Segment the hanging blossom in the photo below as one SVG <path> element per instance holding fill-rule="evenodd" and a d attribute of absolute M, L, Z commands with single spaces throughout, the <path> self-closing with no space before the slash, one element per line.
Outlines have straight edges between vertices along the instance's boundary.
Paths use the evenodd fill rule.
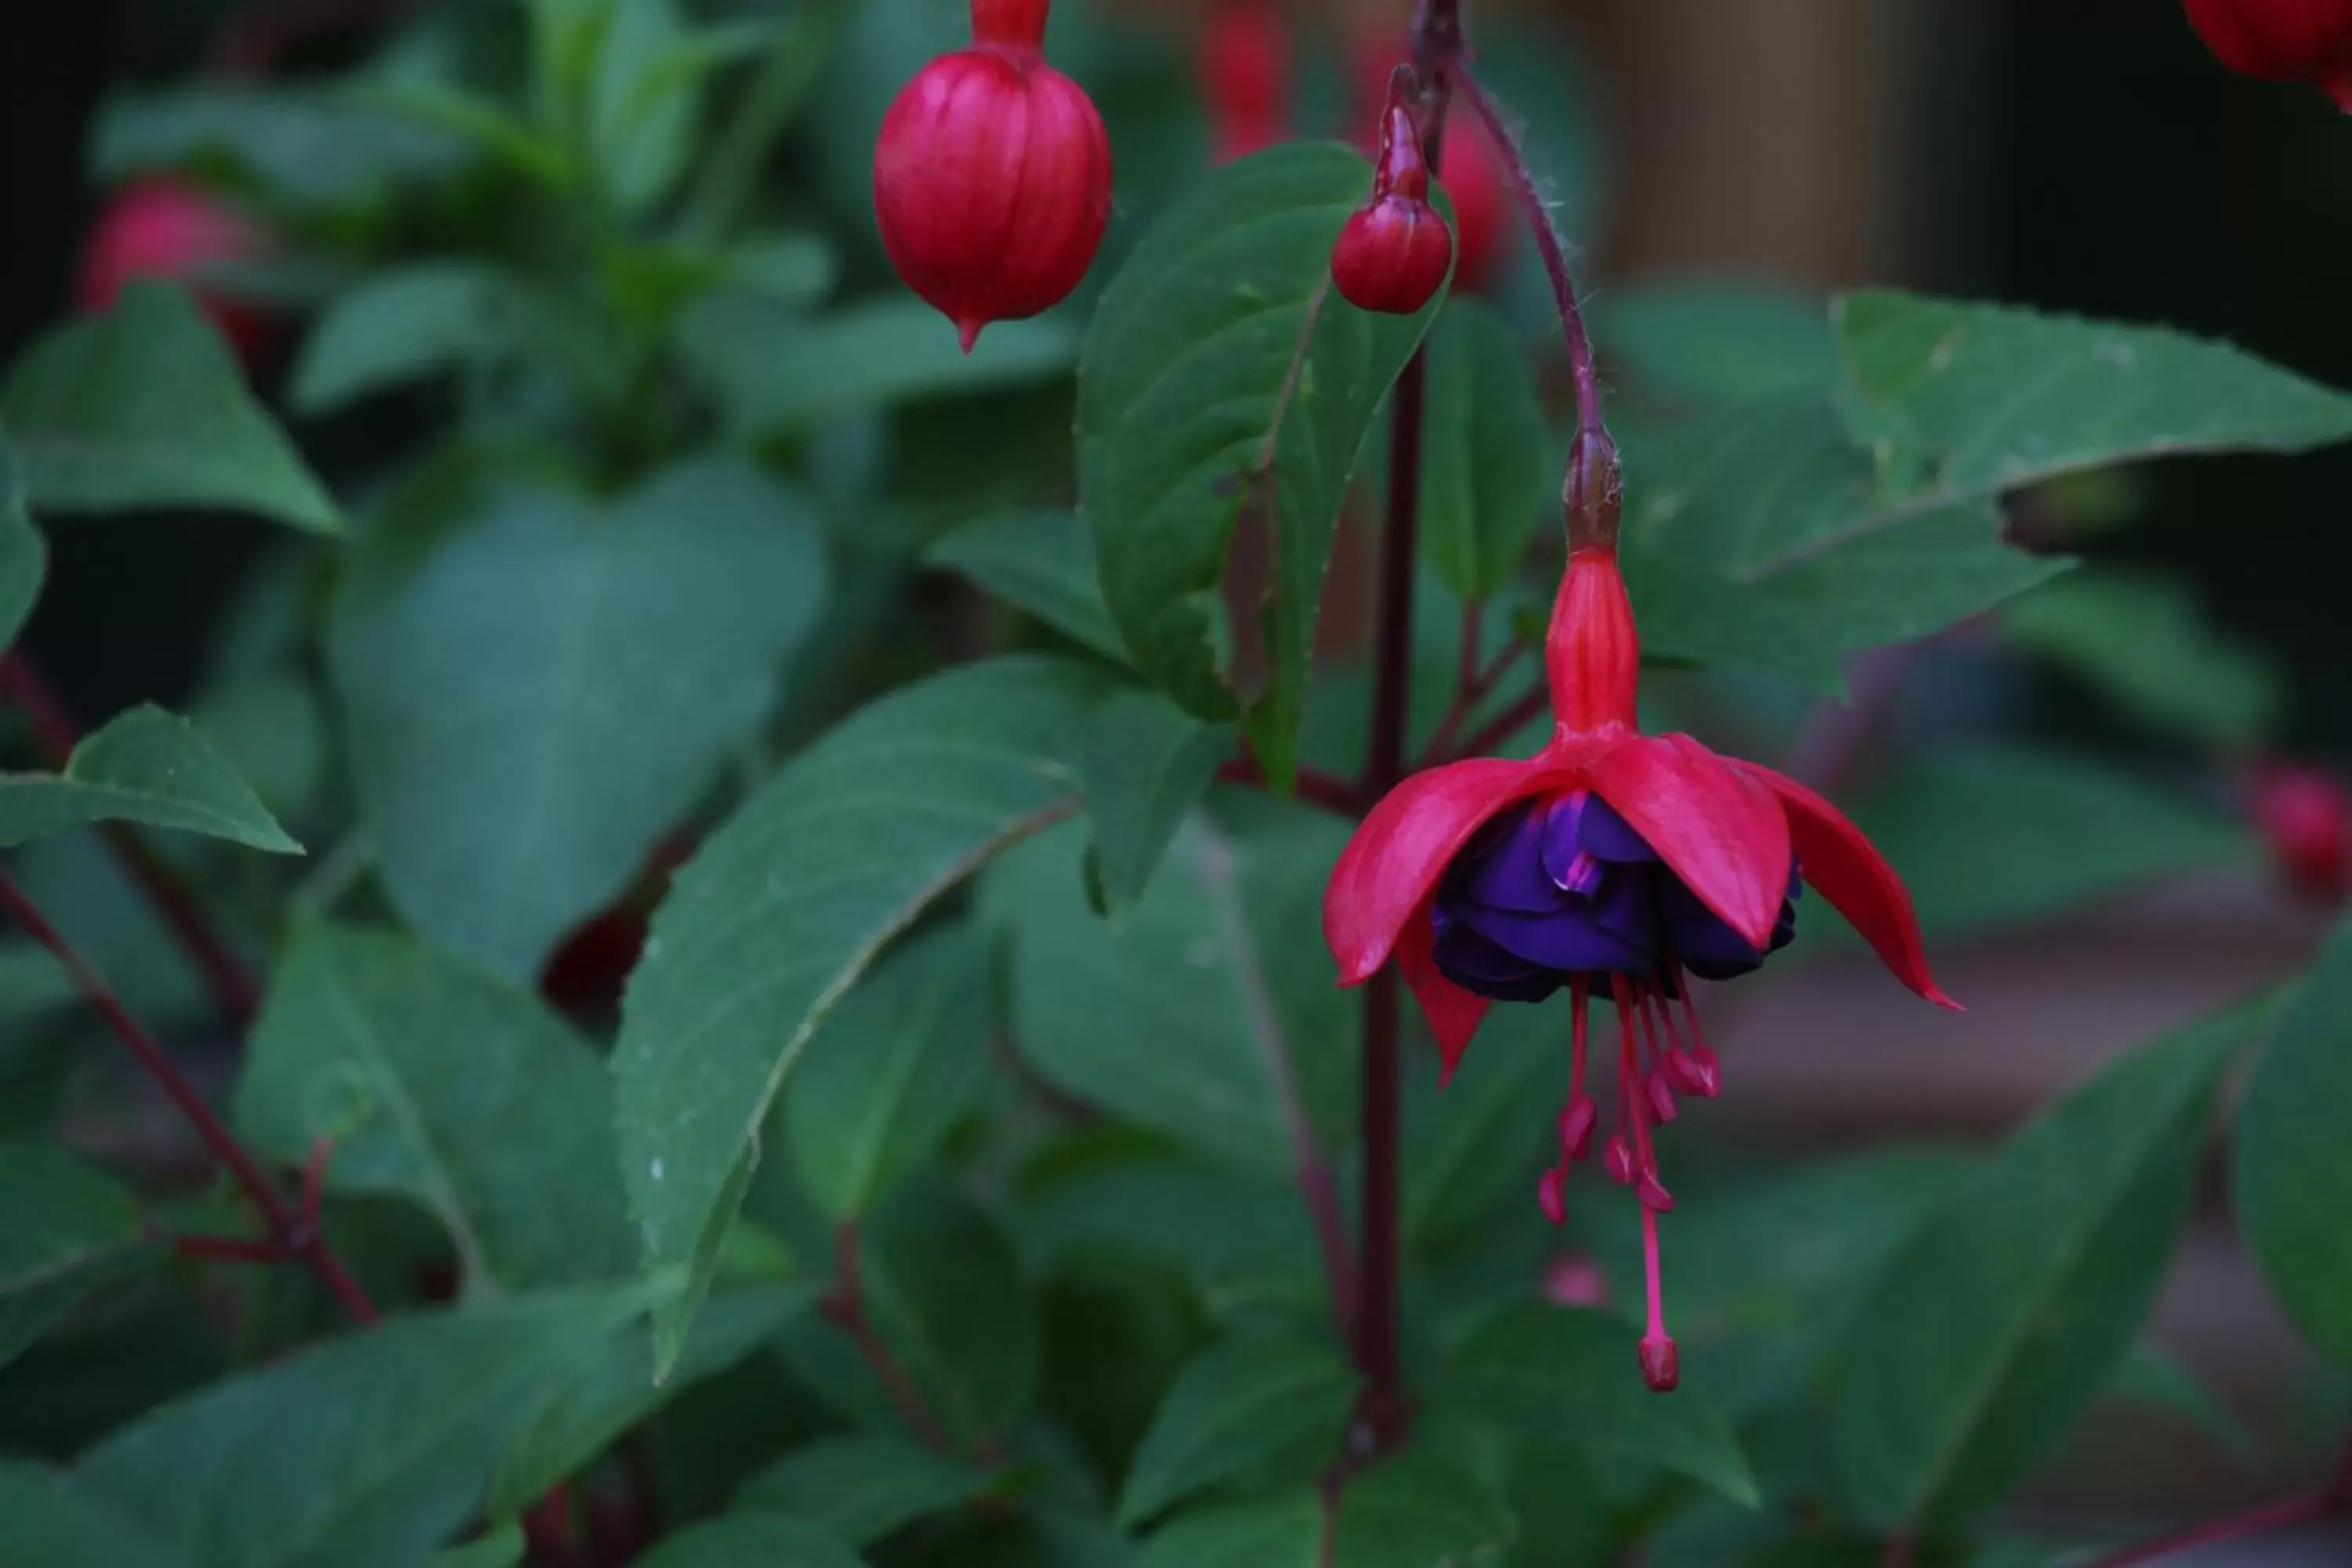
<path fill-rule="evenodd" d="M 1557 726 L 1535 757 L 1461 760 L 1410 777 L 1377 805 L 1345 850 L 1327 890 L 1324 930 L 1346 985 L 1364 984 L 1393 958 L 1435 1033 L 1450 1079 L 1491 1004 L 1570 996 L 1570 1089 L 1558 1118 L 1558 1161 L 1539 1178 L 1538 1201 L 1551 1224 L 1564 1223 L 1569 1167 L 1599 1152 L 1609 1178 L 1635 1191 L 1642 1211 L 1649 1319 L 1640 1354 L 1648 1384 L 1664 1393 L 1679 1381 L 1677 1349 L 1664 1324 L 1657 1221 L 1675 1202 L 1661 1177 L 1654 1133 L 1677 1117 L 1682 1099 L 1717 1096 L 1722 1069 L 1703 1032 L 1692 982 L 1728 980 L 1753 971 L 1793 937 L 1798 900 L 1807 883 L 1856 927 L 1897 978 L 1927 1000 L 1958 1009 L 1931 979 L 1910 899 L 1896 876 L 1849 819 L 1807 786 L 1761 765 L 1718 755 L 1685 734 L 1643 735 L 1637 723 L 1639 633 L 1616 558 L 1617 467 L 1605 436 L 1583 436 L 1570 470 L 1570 556 L 1547 635 L 1547 672 Z M 1617 1038 L 1605 1111 L 1588 1018 L 1595 997 L 1612 1002 Z"/>

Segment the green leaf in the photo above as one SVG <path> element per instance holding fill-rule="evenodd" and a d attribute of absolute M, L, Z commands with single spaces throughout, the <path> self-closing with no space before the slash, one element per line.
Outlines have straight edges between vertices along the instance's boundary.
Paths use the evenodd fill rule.
<path fill-rule="evenodd" d="M 5 428 L 0 428 L 0 655 L 11 647 L 36 605 L 46 578 L 47 546 L 25 512 L 18 463 L 8 443 Z"/>
<path fill-rule="evenodd" d="M 2345 1201 L 2352 1193 L 2352 1152 L 2345 1146 L 2346 1116 L 2352 1108 L 2352 1052 L 2347 1051 L 2347 1018 L 2352 1018 L 2352 924 L 2338 929 L 2257 1062 L 2237 1115 L 2232 1181 L 2239 1226 L 2277 1300 L 2308 1341 L 2336 1363 L 2352 1367 L 2352 1239 L 2344 1233 Z"/>
<path fill-rule="evenodd" d="M 711 294 L 688 310 L 677 321 L 674 343 L 685 368 L 717 401 L 729 431 L 739 441 L 757 441 L 797 431 L 841 416 L 881 410 L 920 398 L 998 391 L 1065 376 L 1077 358 L 1077 336 L 1069 323 L 1055 318 L 995 323 L 968 357 L 961 353 L 955 329 L 934 309 L 913 300 L 889 299 L 859 304 L 816 317 L 746 292 Z"/>
<path fill-rule="evenodd" d="M 27 1465 L 0 1463 L 0 1517 L 7 1526 L 0 1534 L 0 1568 L 189 1568 L 190 1560 L 175 1548 L 142 1531 L 136 1525 L 81 1494 L 60 1479 Z"/>
<path fill-rule="evenodd" d="M 1451 300 L 1429 335 L 1421 518 L 1423 558 L 1455 595 L 1466 600 L 1486 600 L 1510 583 L 1549 508 L 1557 508 L 1558 455 L 1538 402 L 1532 368 L 1520 342 L 1495 308 L 1471 296 Z"/>
<path fill-rule="evenodd" d="M 989 957 L 984 942 L 968 930 L 954 929 L 913 942 L 863 980 L 817 1030 L 785 1096 L 785 1122 L 793 1158 L 820 1207 L 835 1221 L 852 1221 L 871 1211 L 934 1153 L 956 1121 L 973 1107 L 988 1078 L 987 1039 L 993 1013 Z"/>
<path fill-rule="evenodd" d="M 727 1372 L 774 1338 L 808 1303 L 811 1292 L 802 1288 L 766 1287 L 719 1296 L 699 1317 L 675 1373 L 661 1384 L 651 1381 L 649 1330 L 638 1328 L 604 1343 L 590 1362 L 515 1433 L 492 1479 L 486 1511 L 491 1519 L 514 1519 L 554 1486 L 583 1471 L 619 1436 L 649 1418 L 695 1384 Z"/>
<path fill-rule="evenodd" d="M 866 1315 L 953 1442 L 971 1451 L 987 1452 L 1001 1447 L 1036 1400 L 1044 1356 L 1039 1309 L 1008 1239 L 988 1216 L 940 1183 L 910 1190 L 878 1213 L 860 1233 L 859 1295 Z M 787 1354 L 803 1384 L 864 1426 L 899 1428 L 898 1404 L 864 1361 L 844 1353 L 840 1331 L 831 1325 L 803 1321 L 787 1340 Z"/>
<path fill-rule="evenodd" d="M 657 1365 L 673 1361 L 747 1184 L 769 1106 L 821 1022 L 887 942 L 940 895 L 1011 842 L 1076 808 L 1077 735 L 1094 683 L 1085 673 L 1054 660 L 1013 658 L 951 669 L 872 705 L 789 764 L 680 871 L 656 918 L 646 955 L 632 979 L 614 1059 L 623 1168 L 649 1270 L 688 1269 L 688 1291 L 656 1310 Z"/>
<path fill-rule="evenodd" d="M 2198 1432 L 2239 1467 L 2252 1469 L 2259 1458 L 2259 1443 L 2243 1420 L 2226 1406 L 2189 1366 L 2148 1343 L 2137 1346 L 2122 1363 L 2106 1393 L 2112 1399 L 2171 1415 Z"/>
<path fill-rule="evenodd" d="M 1123 664 L 1127 654 L 1104 604 L 1097 577 L 1093 533 L 1076 513 L 1052 511 L 980 519 L 943 536 L 929 547 L 925 559 L 931 564 L 959 574 L 985 591 L 1036 616 L 1086 646 Z"/>
<path fill-rule="evenodd" d="M 601 19 L 594 30 L 594 58 L 585 83 L 584 126 L 591 163 L 621 215 L 641 217 L 672 191 L 692 161 L 705 82 L 714 71 L 760 47 L 768 29 L 753 25 L 689 27 L 674 0 L 600 0 Z"/>
<path fill-rule="evenodd" d="M 520 1525 L 511 1524 L 487 1533 L 478 1540 L 446 1549 L 432 1558 L 430 1568 L 520 1568 L 527 1554 L 527 1542 Z"/>
<path fill-rule="evenodd" d="M 866 1548 L 923 1519 L 960 1510 L 988 1489 L 988 1477 L 907 1439 L 883 1434 L 824 1438 L 794 1451 L 745 1482 L 734 1497 L 738 1510 L 769 1512 L 806 1520 L 856 1548 Z"/>
<path fill-rule="evenodd" d="M 14 847 L 65 829 L 101 821 L 119 820 L 194 832 L 275 853 L 302 854 L 218 751 L 186 720 L 145 706 L 118 717 L 79 744 L 62 775 L 0 774 L 0 845 Z"/>
<path fill-rule="evenodd" d="M 1244 709 L 1213 647 L 1225 560 L 1243 510 L 1260 507 L 1271 525 L 1273 601 L 1265 618 L 1267 688 L 1250 700 L 1247 726 L 1258 755 L 1276 780 L 1290 779 L 1322 580 L 1350 473 L 1382 400 L 1437 311 L 1435 302 L 1412 318 L 1377 317 L 1354 310 L 1328 288 L 1330 247 L 1348 216 L 1364 202 L 1370 179 L 1361 155 L 1333 144 L 1291 144 L 1240 161 L 1202 180 L 1141 241 L 1097 308 L 1081 366 L 1077 438 L 1082 508 L 1095 532 L 1106 599 L 1138 667 L 1186 709 L 1207 720 L 1231 720 Z"/>
<path fill-rule="evenodd" d="M 1441 1092 L 1433 1062 L 1418 1063 L 1409 1081 L 1407 1142 L 1400 1228 L 1408 1247 L 1423 1251 L 1478 1224 L 1509 1194 L 1524 1194 L 1557 1134 L 1553 1116 L 1536 1108 L 1559 1101 L 1567 1089 L 1562 1023 L 1549 1009 L 1509 1008 L 1496 1010 L 1480 1030 L 1478 1045 Z"/>
<path fill-rule="evenodd" d="M 2089 759 L 2036 750 L 1987 747 L 1933 753 L 1911 762 L 1856 803 L 1853 816 L 1911 889 L 1924 928 L 1940 935 L 2049 919 L 2142 883 L 2203 865 L 2249 857 L 2253 849 L 2245 832 L 2128 773 Z"/>
<path fill-rule="evenodd" d="M 1622 367 L 1647 394 L 1691 404 L 1747 403 L 1793 391 L 1827 389 L 1838 383 L 1843 370 L 1825 300 L 1811 293 L 1729 279 L 1681 278 L 1643 283 L 1612 291 L 1597 304 L 1594 325 L 1606 362 Z"/>
<path fill-rule="evenodd" d="M 418 928 L 457 951 L 516 977 L 533 975 L 567 931 L 625 892 L 656 842 L 693 809 L 734 748 L 756 731 L 780 699 L 783 668 L 817 617 L 827 574 L 817 524 L 800 500 L 746 465 L 710 459 L 668 469 L 608 510 L 552 490 L 508 489 L 460 529 L 421 542 L 401 530 L 374 530 L 361 548 L 335 609 L 330 652 L 347 715 L 361 797 L 393 900 Z"/>
<path fill-rule="evenodd" d="M 1925 511 L 1889 530 L 1873 529 L 1815 553 L 1793 556 L 1769 575 L 1769 590 L 1783 609 L 1827 636 L 1841 651 L 1853 652 L 1934 635 L 2035 587 L 2069 569 L 2069 562 L 2032 555 L 2006 544 L 2002 513 L 1992 501 L 1976 501 Z"/>
<path fill-rule="evenodd" d="M 1665 1399 L 1650 1393 L 1642 1380 L 1636 1330 L 1625 1321 L 1596 1312 L 1528 1304 L 1496 1312 L 1456 1350 L 1436 1394 L 1475 1414 L 1509 1424 L 1541 1440 L 1565 1443 L 1597 1459 L 1624 1460 L 1657 1466 L 1700 1480 L 1735 1501 L 1754 1507 L 1759 1500 L 1754 1476 L 1733 1435 L 1712 1405 L 1688 1386 Z"/>
<path fill-rule="evenodd" d="M 645 1290 L 551 1296 L 477 1311 L 445 1313 L 388 1323 L 249 1372 L 151 1413 L 83 1457 L 73 1475 L 77 1489 L 155 1534 L 184 1545 L 195 1568 L 410 1568 L 446 1540 L 478 1510 L 483 1484 L 508 1432 L 562 1379 L 646 1309 Z"/>
<path fill-rule="evenodd" d="M 861 1568 L 861 1559 L 832 1534 L 813 1524 L 770 1515 L 754 1513 L 728 1516 L 690 1528 L 667 1538 L 638 1561 L 641 1568 Z"/>
<path fill-rule="evenodd" d="M 2218 1079 L 2243 1047 L 2264 1010 L 2242 1007 L 2186 1028 L 2109 1068 L 2037 1118 L 1914 1237 L 1880 1277 L 1849 1338 L 1832 1436 L 1848 1500 L 1868 1523 L 1890 1529 L 1953 1521 L 2001 1498 L 2065 1433 L 2072 1419 L 2107 1383 L 2135 1340 L 2189 1215 Z"/>
<path fill-rule="evenodd" d="M 165 1248 L 148 1235 L 134 1200 L 114 1182 L 59 1150 L 39 1145 L 0 1144 L 0 1366 L 4 1366 L 91 1292 L 136 1276 L 161 1259 Z"/>
<path fill-rule="evenodd" d="M 1228 729 L 1200 722 L 1155 694 L 1133 690 L 1117 693 L 1090 718 L 1084 752 L 1085 789 L 1105 901 L 1113 917 L 1123 915 L 1144 893 L 1185 819 L 1200 803 L 1234 743 Z"/>
<path fill-rule="evenodd" d="M 197 163 L 222 163 L 290 206 L 315 211 L 352 211 L 373 207 L 398 187 L 458 172 L 467 149 L 447 136 L 413 123 L 344 91 L 205 82 L 155 92 L 115 93 L 102 108 L 91 140 L 93 174 L 110 184 L 143 173 L 178 169 Z"/>
<path fill-rule="evenodd" d="M 165 285 L 138 284 L 106 315 L 59 328 L 19 360 L 0 393 L 0 412 L 22 465 L 26 496 L 37 510 L 79 512 L 205 507 L 244 510 L 319 533 L 340 530 L 338 509 L 284 435 L 249 393 L 235 357 L 182 290 Z"/>
<path fill-rule="evenodd" d="M 1344 838 L 1344 825 L 1304 810 L 1243 841 L 1198 817 L 1179 834 L 1166 867 L 1120 924 L 1108 925 L 1087 907 L 1079 868 L 1086 834 L 1078 824 L 1043 837 L 1008 856 L 982 882 L 982 917 L 1011 931 L 1013 1032 L 1025 1060 L 1059 1088 L 1244 1169 L 1286 1174 L 1294 1166 L 1293 1118 L 1328 1127 L 1342 1121 L 1350 1079 L 1351 1000 L 1335 987 L 1312 914 Z"/>
<path fill-rule="evenodd" d="M 1780 674 L 1825 696 L 1843 697 L 1843 636 L 1810 607 L 1671 554 L 1637 549 L 1624 554 L 1622 563 L 1628 589 L 1635 606 L 1644 662 L 1753 668 Z"/>
<path fill-rule="evenodd" d="M 1330 1562 L 1356 1568 L 1463 1568 L 1496 1562 L 1517 1536 L 1517 1523 L 1507 1506 L 1481 1480 L 1454 1465 L 1423 1452 L 1407 1450 L 1354 1479 L 1342 1495 L 1332 1533 Z"/>
<path fill-rule="evenodd" d="M 1840 297 L 1831 310 L 1854 394 L 1936 460 L 1933 476 L 1917 489 L 1947 498 L 1990 494 L 2081 468 L 2156 456 L 2249 450 L 2298 452 L 2352 437 L 2352 399 L 2233 348 L 2166 329 L 2124 326 L 1993 305 L 1954 302 L 1876 290 Z"/>
<path fill-rule="evenodd" d="M 1323 1510 L 1313 1493 L 1185 1515 L 1157 1534 L 1134 1562 L 1131 1568 L 1317 1568 L 1324 1532 Z"/>
<path fill-rule="evenodd" d="M 2009 644 L 2049 662 L 2093 688 L 2134 721 L 2190 742 L 2232 752 L 2248 750 L 2270 736 L 2280 717 L 2285 696 L 2280 670 L 2263 650 L 2219 628 L 2209 619 L 2192 585 L 2179 579 L 2123 568 L 2103 568 L 2073 574 L 2011 602 L 2001 612 L 2000 627 Z"/>
<path fill-rule="evenodd" d="M 484 362 L 497 354 L 510 336 L 509 316 L 515 308 L 500 274 L 491 268 L 467 261 L 436 261 L 379 271 L 337 299 L 311 330 L 291 374 L 289 399 L 295 409 L 309 416 L 328 413 L 386 388 Z"/>
<path fill-rule="evenodd" d="M 627 1270 L 631 1245 L 613 1156 L 609 1087 L 593 1050 L 530 994 L 404 934 L 319 925 L 302 930 L 274 979 L 252 1037 L 252 1054 L 235 1100 L 237 1123 L 259 1148 L 298 1165 L 322 1142 L 332 1146 L 325 1178 L 332 1192 L 405 1196 L 435 1215 L 455 1243 L 467 1291 L 494 1297 L 510 1289 L 613 1279 Z"/>
<path fill-rule="evenodd" d="M 1116 1523 L 1128 1530 L 1198 1494 L 1233 1480 L 1250 1479 L 1306 1451 L 1310 1471 L 1336 1453 L 1355 1398 L 1357 1377 L 1337 1351 L 1327 1346 L 1277 1339 L 1238 1339 L 1213 1348 L 1186 1367 L 1161 1404 L 1133 1459 L 1117 1510 Z"/>

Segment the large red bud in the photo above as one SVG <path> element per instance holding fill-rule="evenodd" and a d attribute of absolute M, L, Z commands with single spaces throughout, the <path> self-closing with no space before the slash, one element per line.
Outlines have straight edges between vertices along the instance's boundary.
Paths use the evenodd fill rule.
<path fill-rule="evenodd" d="M 267 353 L 277 338 L 276 322 L 261 310 L 203 287 L 202 276 L 209 268 L 259 259 L 274 247 L 266 228 L 193 186 L 166 176 L 150 176 L 125 185 L 110 197 L 88 234 L 76 272 L 76 300 L 82 312 L 96 314 L 110 309 L 129 284 L 142 280 L 175 281 L 187 286 L 198 304 L 249 367 Z"/>
<path fill-rule="evenodd" d="M 1493 278 L 1509 245 L 1512 199 L 1508 169 L 1480 117 L 1461 109 L 1457 100 L 1456 110 L 1447 120 L 1438 167 L 1438 181 L 1453 206 L 1458 254 L 1453 280 L 1456 289 L 1478 289 Z M 1353 74 L 1360 100 L 1370 109 L 1381 103 L 1387 90 L 1393 63 L 1409 53 L 1409 48 L 1386 42 L 1365 44 L 1352 50 Z"/>
<path fill-rule="evenodd" d="M 967 353 L 992 321 L 1033 317 L 1066 299 L 1090 267 L 1108 222 L 1111 200 L 1111 156 L 1103 121 L 1085 90 L 1043 60 L 1047 0 L 971 0 L 974 47 L 931 61 L 901 92 L 886 116 L 874 161 L 876 209 L 886 249 L 908 286 L 957 323 Z"/>
<path fill-rule="evenodd" d="M 2188 17 L 2213 53 L 2229 69 L 2263 79 L 2304 81 L 2320 87 L 2348 112 L 2352 112 L 2352 0 L 2187 0 Z"/>

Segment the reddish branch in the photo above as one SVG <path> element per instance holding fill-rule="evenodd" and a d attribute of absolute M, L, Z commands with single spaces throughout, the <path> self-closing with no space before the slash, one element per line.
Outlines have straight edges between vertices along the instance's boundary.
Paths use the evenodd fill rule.
<path fill-rule="evenodd" d="M 1293 789 L 1297 798 L 1352 820 L 1363 816 L 1367 805 L 1362 790 L 1346 779 L 1311 770 L 1301 770 Z M 1221 765 L 1217 777 L 1223 782 L 1265 788 L 1268 781 L 1263 768 L 1253 757 L 1242 757 Z"/>
<path fill-rule="evenodd" d="M 848 1337 L 880 1381 L 908 1425 L 926 1446 L 944 1455 L 954 1456 L 956 1447 L 923 1400 L 921 1394 L 865 1310 L 860 1230 L 854 1222 L 845 1222 L 835 1229 L 835 1282 L 818 1305 L 823 1317 Z"/>
<path fill-rule="evenodd" d="M 323 1153 L 314 1154 L 302 1205 L 289 1205 L 260 1165 L 225 1125 L 160 1044 L 133 1018 L 86 960 L 63 936 L 12 877 L 0 869 L 0 904 L 25 931 L 54 955 L 96 1013 L 131 1049 L 260 1213 L 268 1236 L 256 1243 L 187 1237 L 180 1246 L 191 1256 L 241 1261 L 297 1260 L 312 1271 L 355 1321 L 373 1324 L 380 1314 L 330 1244 L 317 1223 L 314 1198 L 322 1180 Z"/>
<path fill-rule="evenodd" d="M 2132 1568 L 2218 1542 L 2245 1539 L 2332 1518 L 2352 1517 L 2352 1447 L 2348 1447 L 2334 1478 L 2318 1490 L 2276 1501 L 2223 1520 L 2210 1522 L 2098 1559 L 2092 1568 Z"/>
<path fill-rule="evenodd" d="M 250 971 L 220 933 L 185 883 L 133 827 L 118 821 L 101 825 L 102 837 L 182 948 L 203 974 L 230 1027 L 242 1030 L 257 1012 L 259 990 Z M 83 731 L 28 659 L 19 652 L 0 660 L 0 693 L 26 717 L 40 752 L 50 766 L 63 770 L 83 738 Z"/>

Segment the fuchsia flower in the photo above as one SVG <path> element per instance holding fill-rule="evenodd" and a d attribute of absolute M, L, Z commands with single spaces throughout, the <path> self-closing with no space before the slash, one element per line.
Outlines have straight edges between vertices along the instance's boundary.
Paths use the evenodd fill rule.
<path fill-rule="evenodd" d="M 2302 81 L 2319 87 L 2348 112 L 2352 112 L 2352 0 L 2185 0 L 2189 21 L 2218 59 L 2231 71 L 2262 79 Z"/>
<path fill-rule="evenodd" d="M 1616 557 L 1612 493 L 1608 523 L 1574 546 L 1547 636 L 1548 677 L 1557 721 L 1553 737 L 1532 759 L 1467 759 L 1409 778 L 1377 805 L 1345 850 L 1326 893 L 1325 932 L 1346 985 L 1361 984 L 1394 958 L 1436 1035 L 1450 1076 L 1494 1001 L 1538 1002 L 1565 988 L 1571 997 L 1571 1089 L 1559 1117 L 1559 1158 L 1538 1187 L 1546 1216 L 1561 1224 L 1569 1164 L 1590 1157 L 1603 1114 L 1589 1087 L 1588 1011 L 1596 994 L 1613 1001 L 1619 1033 L 1612 1124 L 1602 1149 L 1609 1176 L 1636 1190 L 1643 1210 L 1649 1320 L 1641 1356 L 1650 1386 L 1665 1392 L 1678 1382 L 1676 1348 L 1664 1328 L 1656 1219 L 1675 1204 L 1660 1177 L 1653 1131 L 1675 1119 L 1681 1096 L 1715 1097 L 1721 1069 L 1701 1030 L 1691 982 L 1746 974 L 1791 938 L 1801 879 L 1847 917 L 1902 983 L 1929 1001 L 1958 1009 L 1931 979 L 1912 904 L 1897 877 L 1853 825 L 1814 791 L 1766 767 L 1718 755 L 1687 735 L 1643 735 L 1636 721 L 1639 637 Z"/>
<path fill-rule="evenodd" d="M 1198 67 L 1213 138 L 1213 155 L 1218 163 L 1233 162 L 1287 140 L 1292 133 L 1290 37 L 1284 16 L 1266 0 L 1227 0 L 1212 14 L 1200 40 Z"/>
<path fill-rule="evenodd" d="M 208 268 L 257 260 L 269 255 L 273 243 L 268 232 L 259 224 L 199 189 L 170 176 L 151 176 L 131 183 L 110 196 L 87 237 L 76 276 L 77 305 L 86 314 L 109 310 L 130 284 L 151 279 L 186 284 L 201 310 L 223 333 L 249 370 L 266 357 L 278 335 L 274 320 L 263 310 L 205 287 L 203 275 Z"/>
<path fill-rule="evenodd" d="M 2268 757 L 2254 765 L 2245 788 L 2246 807 L 2285 881 L 2296 893 L 2325 906 L 2340 906 L 2352 892 L 2352 788 L 2324 768 Z"/>

